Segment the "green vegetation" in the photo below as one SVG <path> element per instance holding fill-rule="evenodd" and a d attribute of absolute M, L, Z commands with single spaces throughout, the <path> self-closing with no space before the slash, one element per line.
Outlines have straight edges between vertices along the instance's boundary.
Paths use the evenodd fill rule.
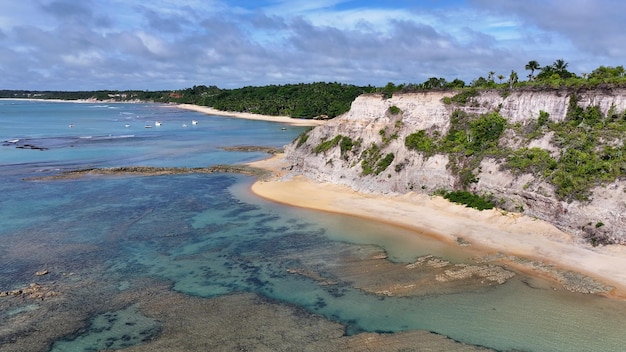
<path fill-rule="evenodd" d="M 429 136 L 425 130 L 420 130 L 407 136 L 405 140 L 405 146 L 409 149 L 421 152 L 428 156 L 438 153 L 445 153 L 449 155 L 449 169 L 456 175 L 459 182 L 459 187 L 464 189 L 479 181 L 474 172 L 484 157 L 488 155 L 497 155 L 501 152 L 498 145 L 499 140 L 507 126 L 505 118 L 495 112 L 478 116 L 469 114 L 457 109 L 451 116 L 449 129 L 446 135 L 439 139 L 437 134 Z"/>
<path fill-rule="evenodd" d="M 323 153 L 339 145 L 342 157 L 347 160 L 347 153 L 351 151 L 360 142 L 352 140 L 349 136 L 338 135 L 333 138 L 324 140 L 318 145 L 313 148 L 313 152 L 316 154 Z M 301 137 L 297 138 L 297 147 L 300 147 L 303 143 Z"/>
<path fill-rule="evenodd" d="M 464 90 L 449 99 L 453 103 L 464 106 L 465 105 L 469 102 L 472 97 L 475 97 L 479 95 L 479 94 L 478 90 L 474 88 L 469 88 L 471 89 Z"/>
<path fill-rule="evenodd" d="M 393 115 L 397 115 L 402 113 L 402 110 L 396 106 L 394 105 L 389 108 L 389 112 Z"/>
<path fill-rule="evenodd" d="M 196 86 L 182 90 L 149 92 L 143 91 L 88 91 L 82 92 L 24 91 L 0 90 L 0 98 L 28 98 L 72 100 L 85 99 L 128 101 L 138 100 L 145 101 L 186 103 L 212 107 L 219 110 L 254 113 L 277 116 L 289 116 L 297 118 L 313 118 L 322 117 L 333 118 L 348 111 L 353 100 L 359 95 L 376 91 L 374 87 L 361 87 L 347 84 L 318 82 L 307 84 L 272 85 L 259 87 L 246 87 L 235 89 L 223 89 L 213 86 Z"/>
<path fill-rule="evenodd" d="M 547 112 L 541 111 L 536 121 L 508 126 L 505 119 L 496 112 L 476 116 L 459 110 L 451 114 L 449 131 L 440 138 L 435 134 L 430 135 L 424 130 L 416 131 L 405 138 L 405 147 L 428 156 L 438 153 L 447 154 L 450 160 L 448 167 L 457 178 L 459 188 L 466 190 L 472 184 L 478 182 L 477 176 L 481 162 L 486 156 L 503 161 L 502 166 L 517 174 L 528 173 L 554 185 L 557 198 L 567 201 L 588 201 L 592 187 L 626 177 L 626 146 L 623 141 L 626 130 L 626 112 L 619 112 L 612 107 L 607 114 L 603 114 L 598 106 L 579 107 L 575 94 L 571 94 L 566 120 L 558 122 L 551 121 Z M 550 131 L 553 135 L 553 144 L 560 148 L 560 155 L 554 155 L 547 151 L 539 148 L 522 148 L 515 150 L 505 147 L 499 140 L 507 129 L 518 138 L 528 141 Z"/>
<path fill-rule="evenodd" d="M 279 85 L 273 85 L 261 87 L 247 87 L 229 90 L 221 90 L 213 94 L 204 94 L 190 102 L 199 105 L 210 106 L 219 110 L 243 112 L 279 116 L 289 116 L 297 118 L 335 117 L 348 111 L 353 100 L 361 94 L 374 91 L 374 87 L 364 87 L 335 83 L 325 83 Z M 183 100 L 189 96 L 185 93 Z"/>
<path fill-rule="evenodd" d="M 405 138 L 405 146 L 409 149 L 425 153 L 426 155 L 430 155 L 436 150 L 437 146 L 433 138 L 427 135 L 426 130 L 421 130 L 417 132 L 409 135 Z"/>
<path fill-rule="evenodd" d="M 308 141 L 309 135 L 308 133 L 312 130 L 312 127 L 308 127 L 310 128 L 300 134 L 296 139 L 296 148 L 298 148 L 305 144 Z"/>
<path fill-rule="evenodd" d="M 389 82 L 384 88 L 379 88 L 375 91 L 382 93 L 386 98 L 390 98 L 394 92 L 409 92 L 429 90 L 457 90 L 461 89 L 469 92 L 455 96 L 457 101 L 453 98 L 447 97 L 443 99 L 443 104 L 452 104 L 465 105 L 471 102 L 471 98 L 479 89 L 498 89 L 502 91 L 503 97 L 507 95 L 510 89 L 517 88 L 528 88 L 532 89 L 543 88 L 558 88 L 562 87 L 579 88 L 591 88 L 610 85 L 622 87 L 626 86 L 626 71 L 623 66 L 612 67 L 608 66 L 600 66 L 588 74 L 584 73 L 579 76 L 567 70 L 569 64 L 562 59 L 558 59 L 551 64 L 542 67 L 536 60 L 531 60 L 525 65 L 524 69 L 530 72 L 526 81 L 520 81 L 518 73 L 513 69 L 507 74 L 497 74 L 493 71 L 488 72 L 486 77 L 481 76 L 466 84 L 463 80 L 455 79 L 450 82 L 443 78 L 432 77 L 422 83 L 411 83 L 395 85 Z"/>
<path fill-rule="evenodd" d="M 444 192 L 443 197 L 448 200 L 459 204 L 463 204 L 468 207 L 480 210 L 494 209 L 495 204 L 488 199 L 472 193 L 465 191 L 452 191 L 450 192 Z"/>
<path fill-rule="evenodd" d="M 340 149 L 341 153 L 345 158 L 346 153 L 352 150 L 353 147 L 355 146 L 356 142 L 351 139 L 352 138 L 346 136 L 342 136 L 340 142 Z"/>
<path fill-rule="evenodd" d="M 478 179 L 474 172 L 478 167 L 485 156 L 490 155 L 495 155 L 499 153 L 498 142 L 506 126 L 506 120 L 496 112 L 479 116 L 468 114 L 461 111 L 456 111 L 451 118 L 451 126 L 446 136 L 444 136 L 440 144 L 439 150 L 443 152 L 451 154 L 449 168 L 457 177 L 459 181 L 459 185 L 462 189 L 466 189 L 472 184 L 478 182 Z"/>
<path fill-rule="evenodd" d="M 372 143 L 370 147 L 362 153 L 361 158 L 362 175 L 368 175 L 372 174 L 376 175 L 379 173 L 375 173 L 375 168 L 381 156 L 380 148 L 376 143 Z"/>
<path fill-rule="evenodd" d="M 381 159 L 376 163 L 376 167 L 373 174 L 377 175 L 381 173 L 387 169 L 391 164 L 393 161 L 395 157 L 393 153 L 388 153 Z"/>
<path fill-rule="evenodd" d="M 549 176 L 550 181 L 556 186 L 556 193 L 559 198 L 570 201 L 575 200 L 584 201 L 588 199 L 592 187 L 603 183 L 612 182 L 626 174 L 626 147 L 623 142 L 623 136 L 626 131 L 626 121 L 623 114 L 612 112 L 606 117 L 597 106 L 590 106 L 584 109 L 577 104 L 575 95 L 572 95 L 567 114 L 566 120 L 558 123 L 549 123 L 549 129 L 554 132 L 554 142 L 561 150 L 556 166 Z"/>
<path fill-rule="evenodd" d="M 550 154 L 545 150 L 536 147 L 532 148 L 524 148 L 513 151 L 506 157 L 506 167 L 510 169 L 516 174 L 529 173 L 538 176 L 547 177 L 551 175 L 558 165 L 556 160 L 550 156 Z"/>
<path fill-rule="evenodd" d="M 362 156 L 362 160 L 361 165 L 363 170 L 362 172 L 363 176 L 371 174 L 375 176 L 378 175 L 384 171 L 390 166 L 394 159 L 394 154 L 392 153 L 386 154 L 383 158 L 379 146 L 374 143 L 365 151 Z"/>
<path fill-rule="evenodd" d="M 338 145 L 342 138 L 342 135 L 337 135 L 332 139 L 323 141 L 312 150 L 317 154 L 325 152 L 334 147 Z"/>

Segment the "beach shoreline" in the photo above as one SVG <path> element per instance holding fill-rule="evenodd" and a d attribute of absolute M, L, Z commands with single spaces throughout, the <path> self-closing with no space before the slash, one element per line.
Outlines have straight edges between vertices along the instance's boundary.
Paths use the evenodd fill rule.
<path fill-rule="evenodd" d="M 283 123 L 295 126 L 318 126 L 327 122 L 325 120 L 303 119 L 298 119 L 285 116 L 276 116 L 256 114 L 239 112 L 225 111 L 218 110 L 210 107 L 191 104 L 176 104 L 175 106 L 182 109 L 203 113 L 209 115 L 228 117 L 247 119 L 254 120 Z"/>
<path fill-rule="evenodd" d="M 451 245 L 470 244 L 473 250 L 493 262 L 509 266 L 530 275 L 559 281 L 553 275 L 558 269 L 582 274 L 614 288 L 604 296 L 626 299 L 626 247 L 617 245 L 593 247 L 586 243 L 582 243 L 547 222 L 518 214 L 495 209 L 480 211 L 452 203 L 443 198 L 413 193 L 401 195 L 378 195 L 359 193 L 346 186 L 318 182 L 300 175 L 293 175 L 288 172 L 288 164 L 282 153 L 248 165 L 269 170 L 275 176 L 268 180 L 258 180 L 251 185 L 251 192 L 262 198 L 291 206 L 349 215 L 386 223 L 412 230 L 418 235 L 424 235 L 437 238 Z"/>

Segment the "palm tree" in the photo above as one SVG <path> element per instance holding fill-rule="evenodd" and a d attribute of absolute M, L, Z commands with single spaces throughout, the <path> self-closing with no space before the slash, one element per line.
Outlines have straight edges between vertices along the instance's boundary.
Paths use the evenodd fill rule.
<path fill-rule="evenodd" d="M 504 75 L 500 74 L 498 76 L 499 81 L 500 85 L 502 82 L 503 77 L 504 79 Z"/>
<path fill-rule="evenodd" d="M 540 68 L 540 66 L 538 62 L 534 60 L 532 60 L 528 62 L 525 67 L 526 70 L 530 70 L 531 72 L 529 75 L 529 79 L 532 81 L 534 78 L 534 71 Z"/>
<path fill-rule="evenodd" d="M 513 70 L 512 69 L 509 79 L 509 84 L 510 88 L 514 88 L 513 87 L 518 81 L 518 74 Z"/>
<path fill-rule="evenodd" d="M 558 59 L 553 63 L 553 67 L 556 72 L 559 73 L 566 71 L 566 69 L 568 65 L 563 59 Z"/>

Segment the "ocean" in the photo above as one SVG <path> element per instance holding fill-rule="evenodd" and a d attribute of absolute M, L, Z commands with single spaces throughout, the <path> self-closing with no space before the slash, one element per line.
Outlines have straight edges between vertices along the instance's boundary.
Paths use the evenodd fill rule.
<path fill-rule="evenodd" d="M 448 244 L 404 229 L 351 217 L 284 206 L 261 199 L 248 191 L 254 177 L 226 173 L 149 176 L 114 175 L 52 180 L 44 177 L 71 170 L 120 166 L 202 167 L 220 164 L 240 164 L 268 157 L 264 153 L 227 151 L 222 148 L 246 145 L 280 147 L 293 141 L 306 127 L 284 126 L 276 123 L 205 115 L 167 105 L 143 103 L 85 103 L 0 100 L 0 225 L 0 351 L 196 350 L 270 350 L 363 350 L 364 336 L 391 350 L 418 350 L 430 341 L 423 336 L 442 337 L 456 349 L 486 348 L 502 351 L 622 351 L 626 345 L 626 302 L 556 289 L 550 282 L 518 273 L 502 285 L 472 279 L 441 283 L 442 265 L 447 270 L 474 263 L 472 250 Z"/>

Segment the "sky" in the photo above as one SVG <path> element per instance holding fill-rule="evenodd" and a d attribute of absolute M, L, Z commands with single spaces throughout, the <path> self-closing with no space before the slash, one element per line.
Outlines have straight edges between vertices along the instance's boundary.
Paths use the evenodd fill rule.
<path fill-rule="evenodd" d="M 626 1 L 618 0 L 207 0 L 0 0 L 0 89 L 45 90 L 174 90 L 203 85 L 230 88 L 276 84 L 327 82 L 381 86 L 388 84 L 421 83 L 432 77 L 463 80 L 467 83 L 492 71 L 507 78 L 513 70 L 524 80 L 528 73 L 524 66 L 533 59 L 544 67 L 561 58 L 568 63 L 568 70 L 577 74 L 589 73 L 598 66 L 624 66 L 626 55 Z"/>

